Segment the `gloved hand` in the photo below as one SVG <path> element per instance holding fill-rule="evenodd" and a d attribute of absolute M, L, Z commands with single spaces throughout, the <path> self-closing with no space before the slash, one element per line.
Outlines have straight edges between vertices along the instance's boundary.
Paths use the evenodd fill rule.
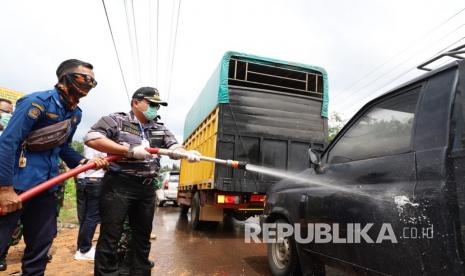
<path fill-rule="evenodd" d="M 191 151 L 187 151 L 186 155 L 186 159 L 190 162 L 192 163 L 195 162 L 199 162 L 200 160 L 200 156 L 201 156 L 200 152 L 199 152 L 195 150 L 189 150 Z"/>
<path fill-rule="evenodd" d="M 8 113 L 2 113 L 0 116 L 0 125 L 4 128 L 2 129 L 6 128 L 6 127 L 8 123 L 11 118 L 12 115 Z"/>
<path fill-rule="evenodd" d="M 21 201 L 18 196 L 14 190 L 13 186 L 1 186 L 0 189 L 0 203 L 1 213 L 4 214 L 16 211 L 17 210 L 22 208 L 22 204 Z"/>
<path fill-rule="evenodd" d="M 126 157 L 142 160 L 147 160 L 152 158 L 152 154 L 145 150 L 145 146 L 143 145 L 139 145 L 137 146 L 131 146 L 129 149 L 128 154 L 126 154 Z"/>

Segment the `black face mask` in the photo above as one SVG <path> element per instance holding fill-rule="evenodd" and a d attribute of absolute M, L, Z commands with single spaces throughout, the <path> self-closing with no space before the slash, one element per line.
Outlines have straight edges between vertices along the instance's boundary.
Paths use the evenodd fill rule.
<path fill-rule="evenodd" d="M 75 73 L 70 73 L 62 76 L 56 86 L 62 98 L 65 103 L 66 110 L 72 110 L 76 108 L 78 103 L 79 103 L 79 99 L 87 95 L 90 90 L 96 85 L 96 81 L 91 78 L 91 82 L 87 81 L 83 76 L 87 76 L 87 75 Z"/>

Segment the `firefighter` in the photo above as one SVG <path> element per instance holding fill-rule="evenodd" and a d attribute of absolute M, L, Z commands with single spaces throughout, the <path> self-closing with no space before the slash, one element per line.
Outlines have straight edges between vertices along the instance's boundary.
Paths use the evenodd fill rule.
<path fill-rule="evenodd" d="M 20 218 L 23 225 L 23 233 L 26 246 L 22 260 L 22 275 L 43 275 L 47 264 L 47 255 L 56 233 L 57 206 L 55 194 L 56 186 L 22 204 L 19 198 L 18 194 L 30 189 L 58 174 L 58 158 L 64 160 L 68 166 L 72 168 L 89 161 L 71 148 L 72 137 L 81 119 L 81 110 L 77 106 L 79 99 L 85 96 L 96 84 L 91 64 L 79 60 L 71 59 L 61 63 L 57 69 L 56 74 L 59 80 L 54 89 L 30 94 L 23 97 L 17 102 L 16 107 L 8 126 L 0 137 L 0 207 L 5 216 L 0 216 L 0 253 L 5 252 L 12 234 Z M 109 162 L 100 158 L 95 158 L 95 162 L 98 168 L 106 167 Z"/>
<path fill-rule="evenodd" d="M 153 156 L 144 149 L 148 147 L 154 147 L 167 148 L 173 150 L 170 158 L 175 159 L 186 158 L 190 161 L 200 161 L 200 154 L 195 151 L 186 151 L 177 141 L 174 136 L 162 123 L 158 122 L 157 113 L 161 105 L 166 107 L 167 103 L 161 100 L 157 89 L 150 87 L 141 87 L 134 93 L 131 102 L 131 111 L 127 113 L 121 112 L 102 117 L 91 129 L 85 137 L 86 144 L 98 151 L 127 156 L 122 161 L 112 162 L 102 182 L 102 190 L 100 206 L 101 223 L 100 234 L 96 249 L 94 271 L 96 275 L 118 275 L 119 271 L 117 250 L 119 241 L 123 231 L 123 224 L 127 215 L 132 235 L 130 243 L 131 250 L 130 263 L 130 275 L 150 275 L 151 265 L 148 258 L 150 250 L 150 234 L 152 230 L 152 221 L 154 213 L 154 189 L 152 185 L 153 178 L 157 176 L 160 166 L 160 156 Z"/>

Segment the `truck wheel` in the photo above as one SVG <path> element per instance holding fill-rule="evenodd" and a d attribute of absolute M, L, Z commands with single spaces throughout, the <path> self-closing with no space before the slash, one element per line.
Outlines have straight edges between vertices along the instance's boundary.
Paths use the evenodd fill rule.
<path fill-rule="evenodd" d="M 189 210 L 189 206 L 184 204 L 179 204 L 180 208 L 180 211 L 181 215 L 187 215 Z"/>
<path fill-rule="evenodd" d="M 200 216 L 200 193 L 198 192 L 196 192 L 192 199 L 191 208 L 191 213 L 190 218 L 191 228 L 197 230 L 199 229 L 201 225 Z"/>
<path fill-rule="evenodd" d="M 291 237 L 286 237 L 281 241 L 267 244 L 267 254 L 269 267 L 273 275 L 284 275 L 299 275 L 300 273 L 299 262 L 296 248 L 294 239 Z M 274 223 L 288 223 L 287 221 L 280 219 Z"/>

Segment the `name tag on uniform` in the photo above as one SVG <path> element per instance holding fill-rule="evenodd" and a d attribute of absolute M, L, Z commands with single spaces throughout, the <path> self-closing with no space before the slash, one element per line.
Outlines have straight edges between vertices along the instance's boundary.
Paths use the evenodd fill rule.
<path fill-rule="evenodd" d="M 122 125 L 122 131 L 130 133 L 134 135 L 141 136 L 141 131 L 139 126 L 131 123 L 123 122 Z"/>
<path fill-rule="evenodd" d="M 164 136 L 165 134 L 165 132 L 163 131 L 151 131 L 150 133 L 152 137 L 155 136 Z"/>

